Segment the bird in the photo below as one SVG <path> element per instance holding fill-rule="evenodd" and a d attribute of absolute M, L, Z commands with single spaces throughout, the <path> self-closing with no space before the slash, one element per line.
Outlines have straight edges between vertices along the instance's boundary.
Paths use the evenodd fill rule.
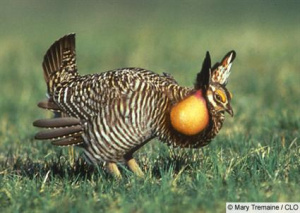
<path fill-rule="evenodd" d="M 110 173 L 117 177 L 122 177 L 117 164 L 125 164 L 137 176 L 143 177 L 144 173 L 132 155 L 152 139 L 156 138 L 160 141 L 172 147 L 189 148 L 199 148 L 209 144 L 222 128 L 226 112 L 233 117 L 233 110 L 231 106 L 232 95 L 226 87 L 232 64 L 236 54 L 234 50 L 228 52 L 221 61 L 216 63 L 212 66 L 209 52 L 207 51 L 200 71 L 197 75 L 193 87 L 180 86 L 171 74 L 165 73 L 159 74 L 146 69 L 134 67 L 116 69 L 94 74 L 80 75 L 77 68 L 75 44 L 75 32 L 62 37 L 53 43 L 45 54 L 42 65 L 45 80 L 47 87 L 47 99 L 38 103 L 38 107 L 54 112 L 54 117 L 40 119 L 33 122 L 33 126 L 41 128 L 35 135 L 36 140 L 50 140 L 53 145 L 60 146 L 74 146 L 81 147 L 87 163 L 96 164 L 104 163 Z"/>

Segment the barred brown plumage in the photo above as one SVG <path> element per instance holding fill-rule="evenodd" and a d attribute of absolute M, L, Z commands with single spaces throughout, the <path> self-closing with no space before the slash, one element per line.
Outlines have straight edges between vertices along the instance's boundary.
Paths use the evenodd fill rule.
<path fill-rule="evenodd" d="M 236 56 L 234 51 L 229 52 L 223 59 L 221 63 L 217 63 L 211 68 L 210 58 L 208 51 L 204 61 L 201 72 L 198 74 L 194 88 L 190 88 L 179 86 L 175 79 L 167 73 L 160 75 L 148 70 L 140 68 L 125 68 L 113 70 L 98 74 L 80 76 L 77 71 L 75 49 L 75 33 L 63 37 L 54 43 L 47 52 L 43 60 L 44 77 L 47 84 L 48 99 L 39 103 L 38 107 L 55 111 L 55 118 L 37 120 L 32 125 L 47 129 L 37 133 L 35 138 L 41 140 L 50 139 L 54 145 L 60 146 L 75 145 L 83 148 L 87 161 L 96 164 L 100 162 L 108 162 L 108 168 L 115 174 L 119 176 L 120 174 L 115 163 L 120 162 L 126 162 L 132 171 L 139 175 L 143 174 L 133 158 L 133 153 L 149 141 L 156 137 L 171 146 L 195 148 L 207 145 L 210 141 L 219 131 L 222 126 L 225 111 L 233 115 L 230 104 L 231 96 L 226 86 L 232 62 Z M 188 116 L 196 118 L 200 117 L 207 118 L 208 123 L 202 120 L 197 119 L 204 127 L 199 129 L 196 125 L 196 132 L 189 132 L 189 125 L 178 128 L 172 124 L 171 119 L 179 125 L 184 118 L 188 124 L 194 125 Z M 185 106 L 190 105 L 207 108 L 208 114 L 198 115 L 185 111 Z M 179 115 L 175 113 L 170 118 L 170 112 L 178 105 Z M 197 105 L 190 103 L 188 97 L 192 97 Z M 205 112 L 198 109 L 197 113 Z"/>

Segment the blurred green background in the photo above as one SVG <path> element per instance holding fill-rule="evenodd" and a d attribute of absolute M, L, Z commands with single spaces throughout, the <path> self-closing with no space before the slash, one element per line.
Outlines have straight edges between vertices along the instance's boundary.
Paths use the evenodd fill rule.
<path fill-rule="evenodd" d="M 11 108 L 12 99 L 19 99 L 21 104 L 34 99 L 38 99 L 43 88 L 41 64 L 43 56 L 48 47 L 57 39 L 66 34 L 73 32 L 77 32 L 77 45 L 78 65 L 81 73 L 93 73 L 121 67 L 133 66 L 142 67 L 159 72 L 165 71 L 173 74 L 182 85 L 190 86 L 194 81 L 195 75 L 200 68 L 204 55 L 208 49 L 211 53 L 213 62 L 221 59 L 225 53 L 232 49 L 236 50 L 237 54 L 229 86 L 233 93 L 238 95 L 235 100 L 237 102 L 251 98 L 250 103 L 254 109 L 257 103 L 262 102 L 254 112 L 259 113 L 278 104 L 284 104 L 285 109 L 299 104 L 299 90 L 295 85 L 299 83 L 299 65 L 300 29 L 299 25 L 300 17 L 299 13 L 300 3 L 295 1 L 195 1 L 33 1 L 18 1 L 2 2 L 0 9 L 0 39 L 1 89 L 0 93 L 1 107 Z M 32 110 L 27 105 L 20 110 Z M 1 110 L 4 115 L 10 114 L 5 110 Z M 269 90 L 269 85 L 275 89 Z"/>
<path fill-rule="evenodd" d="M 0 1 L 0 185 L 0 202 L 6 202 L 7 211 L 29 211 L 31 205 L 38 212 L 41 204 L 33 204 L 27 200 L 33 196 L 40 198 L 39 189 L 46 171 L 41 171 L 41 179 L 35 180 L 26 176 L 18 176 L 27 159 L 41 166 L 50 159 L 61 159 L 61 149 L 53 147 L 49 144 L 34 141 L 33 136 L 36 131 L 31 125 L 33 120 L 47 116 L 44 111 L 38 109 L 35 104 L 45 97 L 46 88 L 43 77 L 41 64 L 46 51 L 53 42 L 64 35 L 72 32 L 76 32 L 77 60 L 80 74 L 95 73 L 122 67 L 143 67 L 159 73 L 166 72 L 172 74 L 183 86 L 192 86 L 199 70 L 207 50 L 211 53 L 213 63 L 219 61 L 229 51 L 233 49 L 237 52 L 228 86 L 233 95 L 232 105 L 235 112 L 235 118 L 227 118 L 221 132 L 213 142 L 203 149 L 204 155 L 200 157 L 191 171 L 185 171 L 182 182 L 175 191 L 170 190 L 170 194 L 178 192 L 186 204 L 178 207 L 180 202 L 174 198 L 156 200 L 150 187 L 140 199 L 147 200 L 147 195 L 159 206 L 166 204 L 164 211 L 189 210 L 193 212 L 204 211 L 216 212 L 224 210 L 224 201 L 247 201 L 247 197 L 253 201 L 300 201 L 299 192 L 295 188 L 300 171 L 299 167 L 300 87 L 300 1 L 287 0 L 251 1 L 193 1 L 128 1 L 59 1 L 19 0 L 19 1 Z M 104 178 L 106 182 L 121 191 L 122 196 L 113 201 L 106 197 L 103 202 L 109 206 L 105 210 L 135 212 L 156 211 L 155 207 L 149 208 L 149 204 L 137 205 L 132 209 L 128 203 L 137 201 L 139 193 L 135 190 L 130 194 L 127 183 L 119 185 L 100 175 L 99 179 Z M 165 155 L 163 145 L 154 143 L 146 146 L 140 155 L 150 157 L 149 163 L 154 162 L 152 156 Z M 211 165 L 211 159 L 219 170 L 230 171 L 232 163 L 241 173 L 228 173 L 227 185 L 223 185 L 221 180 Z M 80 193 L 67 184 L 62 189 L 65 194 L 57 197 L 57 202 L 63 200 L 65 206 L 77 203 L 78 199 L 67 200 L 66 195 Z M 249 176 L 256 162 L 253 153 L 268 163 L 256 171 L 267 170 L 267 173 L 257 173 L 255 177 Z M 101 208 L 94 196 L 87 205 L 91 211 Z M 33 187 L 24 192 L 21 188 L 12 195 L 10 190 L 24 184 Z M 160 180 L 151 179 L 152 189 L 159 193 Z M 44 211 L 55 210 L 55 204 L 48 204 L 45 200 Z M 202 192 L 185 190 L 193 186 L 198 187 Z M 87 190 L 92 190 L 94 186 L 88 179 Z M 107 197 L 117 197 L 112 188 Z M 79 181 L 74 185 L 81 190 L 83 184 Z M 83 207 L 79 205 L 71 211 L 76 212 Z M 203 175 L 207 174 L 204 184 L 199 171 Z M 53 189 L 49 196 L 54 197 L 57 192 Z M 228 190 L 228 186 L 231 191 L 228 195 L 220 189 Z M 53 178 L 54 182 L 58 183 L 63 180 Z M 39 171 L 35 170 L 32 172 L 38 176 Z M 225 161 L 220 153 L 228 157 Z M 137 188 L 144 184 L 137 182 Z M 198 182 L 194 182 L 194 173 Z M 61 209 L 67 212 L 72 209 Z M 127 181 L 132 181 L 132 175 Z"/>

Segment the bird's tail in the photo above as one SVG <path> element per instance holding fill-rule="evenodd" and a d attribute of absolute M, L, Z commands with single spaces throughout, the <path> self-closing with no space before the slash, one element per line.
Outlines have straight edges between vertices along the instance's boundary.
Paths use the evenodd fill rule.
<path fill-rule="evenodd" d="M 65 82 L 69 83 L 78 76 L 76 65 L 75 42 L 75 34 L 69 34 L 54 42 L 45 54 L 43 62 L 44 78 L 47 85 L 47 92 L 48 98 L 45 100 L 38 103 L 39 107 L 53 111 L 55 115 L 54 118 L 48 119 L 41 119 L 34 122 L 33 125 L 45 129 L 35 134 L 35 139 L 40 140 L 51 140 L 54 145 L 62 146 L 75 145 L 79 145 L 83 143 L 82 132 L 82 127 L 79 119 L 73 117 L 69 117 L 55 101 L 55 97 L 58 90 Z"/>
<path fill-rule="evenodd" d="M 46 82 L 47 86 L 47 100 L 42 101 L 37 104 L 41 108 L 48 109 L 58 113 L 60 113 L 60 109 L 53 100 L 53 96 L 57 87 L 58 89 L 63 82 L 70 82 L 78 76 L 76 63 L 75 40 L 75 34 L 66 35 L 53 43 L 46 53 L 42 64 L 44 73 L 44 78 Z"/>
<path fill-rule="evenodd" d="M 77 76 L 76 58 L 75 47 L 75 34 L 70 34 L 61 38 L 53 43 L 46 53 L 44 57 L 43 64 L 42 63 L 44 73 L 44 77 L 47 84 L 48 94 L 51 97 L 55 89 L 61 82 L 66 81 L 70 81 Z"/>

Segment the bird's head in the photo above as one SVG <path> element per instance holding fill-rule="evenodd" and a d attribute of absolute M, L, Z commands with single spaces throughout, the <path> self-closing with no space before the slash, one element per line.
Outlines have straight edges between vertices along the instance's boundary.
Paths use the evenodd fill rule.
<path fill-rule="evenodd" d="M 226 112 L 233 116 L 233 110 L 230 103 L 231 103 L 232 95 L 226 87 L 230 73 L 231 66 L 234 59 L 236 55 L 235 51 L 229 51 L 224 57 L 221 62 L 216 63 L 212 68 L 211 65 L 211 61 L 210 56 L 208 51 L 203 63 L 202 68 L 200 73 L 198 73 L 195 85 L 196 90 L 202 89 L 204 92 L 210 109 L 217 113 Z"/>
<path fill-rule="evenodd" d="M 227 88 L 219 84 L 210 84 L 207 90 L 206 94 L 208 102 L 211 108 L 217 112 L 222 112 L 226 111 L 228 113 L 232 116 L 234 114 L 230 103 L 231 101 L 232 95 L 227 89 Z"/>

